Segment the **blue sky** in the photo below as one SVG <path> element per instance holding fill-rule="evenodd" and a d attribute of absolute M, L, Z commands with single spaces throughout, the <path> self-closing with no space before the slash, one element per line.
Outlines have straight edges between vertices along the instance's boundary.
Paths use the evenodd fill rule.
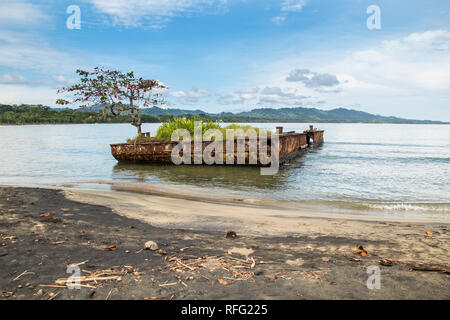
<path fill-rule="evenodd" d="M 450 121 L 450 4 L 448 0 L 421 1 L 379 0 L 143 0 L 76 0 L 64 1 L 0 0 L 0 103 L 40 103 L 54 106 L 57 88 L 74 82 L 76 68 L 91 68 L 97 65 L 124 71 L 133 70 L 139 76 L 162 81 L 170 88 L 166 93 L 167 107 L 191 109 L 199 108 L 209 112 L 240 111 L 263 107 L 315 107 L 323 109 L 346 107 L 378 114 L 412 118 Z M 81 29 L 67 29 L 66 21 L 70 15 L 65 11 L 69 5 L 79 6 L 81 13 Z M 381 29 L 369 30 L 366 22 L 370 15 L 366 11 L 370 5 L 378 5 L 381 15 Z"/>

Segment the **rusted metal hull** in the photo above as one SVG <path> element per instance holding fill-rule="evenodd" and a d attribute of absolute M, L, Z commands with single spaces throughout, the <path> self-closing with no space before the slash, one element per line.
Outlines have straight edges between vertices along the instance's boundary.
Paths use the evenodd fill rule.
<path fill-rule="evenodd" d="M 177 141 L 171 142 L 153 141 L 155 142 L 137 143 L 127 143 L 111 144 L 111 151 L 114 158 L 121 162 L 156 163 L 164 163 L 168 164 L 172 163 L 172 150 L 181 142 Z M 311 144 L 317 145 L 323 142 L 323 135 L 324 131 L 312 130 L 308 130 L 302 133 L 291 132 L 278 134 L 279 140 L 279 162 L 283 163 L 292 159 Z M 245 140 L 245 155 L 241 155 L 245 158 L 245 164 L 262 165 L 259 155 L 259 147 L 256 153 L 251 147 L 252 140 Z M 223 164 L 230 164 L 230 159 L 226 160 L 226 151 L 227 149 L 226 142 L 223 142 Z M 234 153 L 234 159 L 233 164 L 238 164 L 237 143 L 235 140 Z M 191 162 L 194 163 L 194 143 L 191 143 Z M 206 147 L 212 143 L 211 141 L 204 141 L 202 144 L 202 154 Z M 270 137 L 267 143 L 267 153 L 269 157 L 271 153 Z M 257 159 L 256 164 L 250 159 Z M 259 141 L 257 141 L 257 145 L 259 146 Z"/>

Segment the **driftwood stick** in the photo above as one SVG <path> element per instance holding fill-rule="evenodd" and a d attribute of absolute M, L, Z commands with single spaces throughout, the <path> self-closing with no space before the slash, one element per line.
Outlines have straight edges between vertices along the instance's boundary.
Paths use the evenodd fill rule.
<path fill-rule="evenodd" d="M 112 293 L 117 291 L 117 288 L 112 288 L 114 289 L 110 289 L 110 290 L 105 298 L 105 300 L 108 300 L 110 297 Z"/>
<path fill-rule="evenodd" d="M 33 272 L 29 272 L 26 270 L 19 275 L 13 279 L 13 281 L 17 281 L 19 279 L 23 276 L 29 274 L 34 274 Z"/>
<path fill-rule="evenodd" d="M 446 265 L 438 264 L 427 264 L 423 263 L 405 262 L 396 260 L 386 259 L 381 259 L 379 262 L 381 265 L 386 266 L 398 265 L 407 268 L 411 270 L 424 271 L 434 271 L 446 273 L 450 274 L 450 266 Z"/>
<path fill-rule="evenodd" d="M 118 276 L 112 276 L 108 277 L 83 277 L 77 278 L 59 279 L 54 282 L 58 285 L 64 285 L 68 282 L 88 282 L 95 281 L 93 282 L 99 281 L 116 280 L 120 277 Z"/>
<path fill-rule="evenodd" d="M 256 261 L 252 256 L 251 261 L 252 259 L 252 263 L 250 267 L 251 269 L 255 269 L 254 268 L 256 264 Z"/>
<path fill-rule="evenodd" d="M 193 271 L 194 269 L 195 271 L 195 269 L 187 265 L 182 263 L 181 261 L 177 259 L 176 262 L 182 266 L 187 268 Z"/>
<path fill-rule="evenodd" d="M 73 264 L 69 264 L 68 263 L 67 268 L 72 267 L 74 267 L 82 265 L 88 262 L 88 260 L 85 260 L 85 261 L 78 263 Z"/>
<path fill-rule="evenodd" d="M 49 299 L 47 300 L 52 300 L 57 297 L 60 293 L 60 292 L 57 293 L 50 296 L 49 295 Z"/>
<path fill-rule="evenodd" d="M 278 262 L 270 261 L 261 261 L 257 262 L 257 264 L 280 264 Z"/>
<path fill-rule="evenodd" d="M 159 284 L 160 287 L 173 286 L 178 284 L 178 282 L 173 282 L 175 283 L 171 283 Z"/>
<path fill-rule="evenodd" d="M 45 287 L 62 288 L 67 288 L 67 285 L 38 285 L 41 287 Z M 96 287 L 89 285 L 78 284 L 77 286 L 78 286 L 86 288 L 96 289 Z"/>
<path fill-rule="evenodd" d="M 59 288 L 67 288 L 67 286 L 57 285 L 39 285 L 40 287 L 44 287 Z"/>
<path fill-rule="evenodd" d="M 241 259 L 230 256 L 227 257 L 227 258 L 241 262 L 245 263 L 249 263 L 248 259 L 246 260 Z"/>

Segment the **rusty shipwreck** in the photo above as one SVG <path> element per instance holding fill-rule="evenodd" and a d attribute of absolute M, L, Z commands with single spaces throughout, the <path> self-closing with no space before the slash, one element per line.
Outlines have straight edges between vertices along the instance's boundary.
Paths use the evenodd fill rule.
<path fill-rule="evenodd" d="M 172 151 L 181 141 L 150 141 L 152 142 L 130 143 L 122 143 L 110 144 L 113 157 L 120 162 L 147 163 L 151 163 L 172 164 Z M 308 147 L 320 145 L 323 141 L 324 131 L 310 126 L 309 129 L 300 133 L 293 131 L 287 132 L 283 132 L 283 127 L 277 127 L 276 133 L 272 133 L 272 135 L 277 135 L 279 139 L 279 164 L 287 162 L 295 157 Z M 249 165 L 251 163 L 250 159 L 254 156 L 250 151 L 250 139 L 245 139 L 245 164 Z M 271 152 L 271 136 L 268 136 L 267 150 L 269 156 Z M 202 141 L 202 151 L 203 152 L 212 141 Z M 237 164 L 237 143 L 235 140 L 234 155 L 235 160 L 233 164 Z M 191 145 L 192 163 L 194 163 L 194 144 L 192 141 Z M 258 155 L 256 155 L 257 161 L 256 165 L 261 165 L 260 160 Z M 231 163 L 224 159 L 223 163 L 228 165 Z M 224 140 L 224 149 L 226 143 Z"/>

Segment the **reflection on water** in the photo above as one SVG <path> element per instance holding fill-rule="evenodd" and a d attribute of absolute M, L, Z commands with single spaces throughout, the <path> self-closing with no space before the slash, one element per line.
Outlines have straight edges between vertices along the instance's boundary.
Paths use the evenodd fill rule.
<path fill-rule="evenodd" d="M 164 182 L 172 184 L 189 185 L 200 187 L 231 188 L 235 190 L 273 189 L 278 190 L 294 172 L 288 167 L 282 167 L 277 175 L 269 176 L 262 176 L 258 167 L 240 166 L 222 166 L 184 165 L 178 166 L 170 165 L 148 164 L 137 164 L 119 163 L 113 167 L 113 179 L 126 179 L 143 183 L 160 182 Z M 296 160 L 295 169 L 301 169 L 301 160 Z"/>

